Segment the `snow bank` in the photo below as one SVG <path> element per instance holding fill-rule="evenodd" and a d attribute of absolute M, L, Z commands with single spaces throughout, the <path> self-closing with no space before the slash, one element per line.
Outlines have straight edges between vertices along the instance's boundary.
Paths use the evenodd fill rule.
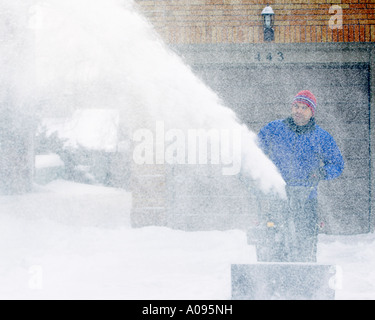
<path fill-rule="evenodd" d="M 375 300 L 375 234 L 368 234 L 352 236 L 331 236 L 321 235 L 320 240 L 318 256 L 318 261 L 321 263 L 335 264 L 341 268 L 341 289 L 336 291 L 336 298 L 339 300 Z"/>
<path fill-rule="evenodd" d="M 240 230 L 200 232 L 186 232 L 154 227 L 131 229 L 128 222 L 131 204 L 130 195 L 116 189 L 88 186 L 62 181 L 56 181 L 33 194 L 19 197 L 0 197 L 0 299 L 126 299 L 185 300 L 206 299 L 218 300 L 231 298 L 231 264 L 256 263 L 255 247 L 247 245 L 246 234 Z M 375 234 L 348 237 L 332 236 L 320 236 L 318 251 L 318 262 L 324 264 L 337 264 L 342 270 L 341 289 L 336 291 L 336 299 L 375 299 Z M 76 208 L 97 218 L 85 221 L 70 218 L 70 211 Z M 97 223 L 114 218 L 113 211 L 121 213 L 125 220 L 121 223 L 105 226 Z M 70 204 L 62 204 L 70 198 Z"/>
<path fill-rule="evenodd" d="M 81 184 L 60 180 L 52 182 L 45 186 L 40 186 L 36 185 L 34 193 L 4 197 L 0 197 L 0 213 L 16 217 L 25 218 L 32 224 L 34 220 L 41 218 L 46 218 L 54 221 L 72 225 L 83 226 L 95 226 L 108 227 L 128 225 L 129 214 L 131 207 L 131 195 L 123 190 L 119 189 Z"/>
<path fill-rule="evenodd" d="M 35 168 L 38 169 L 53 168 L 58 167 L 62 167 L 64 166 L 64 162 L 61 159 L 59 155 L 55 154 L 48 154 L 46 155 L 37 155 L 35 158 Z"/>

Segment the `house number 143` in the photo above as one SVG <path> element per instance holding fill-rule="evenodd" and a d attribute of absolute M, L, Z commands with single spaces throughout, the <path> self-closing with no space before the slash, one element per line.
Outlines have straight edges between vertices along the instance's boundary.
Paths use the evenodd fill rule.
<path fill-rule="evenodd" d="M 283 52 L 279 51 L 275 54 L 271 53 L 273 52 L 263 53 L 265 54 L 257 53 L 255 56 L 255 60 L 259 61 L 282 61 L 284 60 L 284 56 Z"/>

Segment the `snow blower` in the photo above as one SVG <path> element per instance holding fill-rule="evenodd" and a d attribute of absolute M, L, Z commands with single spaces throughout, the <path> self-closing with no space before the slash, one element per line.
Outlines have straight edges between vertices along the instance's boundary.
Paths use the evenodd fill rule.
<path fill-rule="evenodd" d="M 304 250 L 304 254 L 299 249 L 301 240 L 305 241 L 305 237 L 301 237 L 301 232 L 295 228 L 301 227 L 295 223 L 297 215 L 303 218 L 307 201 L 314 187 L 287 186 L 287 200 L 281 200 L 272 197 L 268 199 L 268 208 L 260 217 L 258 225 L 248 230 L 248 243 L 256 246 L 258 264 L 249 265 L 232 265 L 232 298 L 236 300 L 248 299 L 263 300 L 275 299 L 286 300 L 308 300 L 312 299 L 331 300 L 335 298 L 334 282 L 336 274 L 336 267 L 329 265 L 317 265 L 315 255 L 316 243 L 308 243 L 311 250 Z M 318 231 L 318 221 L 310 225 L 306 238 L 310 237 L 313 242 Z"/>

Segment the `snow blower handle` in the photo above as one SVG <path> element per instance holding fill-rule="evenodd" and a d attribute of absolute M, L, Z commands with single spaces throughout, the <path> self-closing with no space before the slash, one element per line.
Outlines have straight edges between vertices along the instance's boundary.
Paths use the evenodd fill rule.
<path fill-rule="evenodd" d="M 327 177 L 327 172 L 325 168 L 323 167 L 319 167 L 318 169 L 314 170 L 309 174 L 308 181 L 312 184 L 311 188 L 316 188 L 321 180 L 325 180 Z"/>

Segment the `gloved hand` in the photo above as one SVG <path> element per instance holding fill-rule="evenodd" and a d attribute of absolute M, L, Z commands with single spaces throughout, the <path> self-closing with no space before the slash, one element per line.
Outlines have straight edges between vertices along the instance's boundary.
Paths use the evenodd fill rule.
<path fill-rule="evenodd" d="M 323 167 L 321 167 L 317 169 L 312 171 L 309 175 L 308 180 L 312 185 L 316 185 L 320 182 L 318 181 L 325 180 L 327 177 L 327 173 L 325 168 Z"/>

